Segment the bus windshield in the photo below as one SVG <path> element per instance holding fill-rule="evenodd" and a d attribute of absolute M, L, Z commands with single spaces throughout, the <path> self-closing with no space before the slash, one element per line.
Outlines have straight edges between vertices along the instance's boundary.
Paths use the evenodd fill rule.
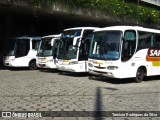
<path fill-rule="evenodd" d="M 52 56 L 52 48 L 51 41 L 52 43 L 52 38 L 42 38 L 42 39 L 38 52 L 37 56 L 41 56 L 45 57 L 48 56 Z"/>
<path fill-rule="evenodd" d="M 81 35 L 81 31 L 83 31 L 81 29 L 77 29 L 75 30 L 68 30 L 63 32 L 61 38 L 65 38 L 63 39 L 67 38 L 71 38 L 76 37 Z"/>
<path fill-rule="evenodd" d="M 77 57 L 78 46 L 77 45 L 73 45 L 73 38 L 69 38 L 65 39 L 61 39 L 58 49 L 57 54 L 58 52 L 57 57 L 59 59 L 68 59 L 68 60 L 72 59 L 76 59 Z"/>
<path fill-rule="evenodd" d="M 72 59 L 76 59 L 77 57 L 77 53 L 78 49 L 79 39 L 76 39 L 76 41 L 74 41 L 74 38 L 80 36 L 81 34 L 82 29 L 75 29 L 73 30 L 68 30 L 63 32 L 61 38 L 58 48 L 57 53 L 57 58 L 60 59 L 68 59 L 68 60 Z M 73 44 L 76 43 L 76 45 Z"/>
<path fill-rule="evenodd" d="M 90 53 L 89 58 L 95 59 L 108 60 L 115 60 L 119 59 L 120 55 L 120 44 L 121 46 L 120 42 L 122 37 L 122 31 L 99 31 L 101 32 L 96 32 L 95 31 L 94 36 L 91 43 Z"/>
<path fill-rule="evenodd" d="M 26 56 L 28 54 L 30 46 L 29 48 L 29 39 L 11 39 L 11 42 L 9 46 L 7 56 L 14 56 L 19 57 Z"/>

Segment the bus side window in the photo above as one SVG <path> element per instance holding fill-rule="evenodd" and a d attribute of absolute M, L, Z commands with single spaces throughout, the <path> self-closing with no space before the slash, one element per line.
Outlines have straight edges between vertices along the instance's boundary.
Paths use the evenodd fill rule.
<path fill-rule="evenodd" d="M 137 51 L 142 49 L 149 48 L 153 47 L 154 41 L 154 35 L 151 33 L 144 32 L 140 31 L 138 31 L 138 42 Z"/>
<path fill-rule="evenodd" d="M 54 45 L 53 43 L 52 51 L 53 59 L 55 59 L 57 55 L 57 50 L 59 42 L 59 39 L 56 39 Z"/>
<path fill-rule="evenodd" d="M 83 38 L 87 39 L 91 39 L 93 34 L 93 30 L 84 30 L 83 37 Z"/>
<path fill-rule="evenodd" d="M 156 49 L 160 49 L 160 34 L 155 34 L 155 39 L 154 48 Z"/>
<path fill-rule="evenodd" d="M 82 43 L 81 41 L 81 45 L 79 51 L 79 58 L 80 62 L 82 60 L 88 60 L 88 57 L 90 45 L 90 39 L 85 39 L 84 41 L 84 38 Z"/>
<path fill-rule="evenodd" d="M 126 61 L 130 59 L 133 55 L 135 51 L 136 45 L 136 32 L 133 30 L 127 30 L 126 32 L 125 30 L 124 39 L 126 40 L 123 41 L 122 50 L 122 61 Z"/>
<path fill-rule="evenodd" d="M 88 57 L 90 45 L 90 41 L 92 37 L 93 33 L 93 30 L 84 30 L 83 35 L 82 41 L 80 46 L 79 53 L 79 58 L 77 59 L 82 60 L 88 60 Z"/>
<path fill-rule="evenodd" d="M 32 49 L 34 50 L 38 50 L 39 45 L 40 41 L 38 40 L 32 40 Z"/>
<path fill-rule="evenodd" d="M 29 51 L 29 41 L 27 40 L 22 40 L 24 41 L 20 40 L 22 41 L 17 41 L 16 44 L 15 49 L 16 47 L 16 52 L 15 50 L 16 56 L 14 57 L 19 58 L 17 57 L 22 57 L 27 55 Z"/>

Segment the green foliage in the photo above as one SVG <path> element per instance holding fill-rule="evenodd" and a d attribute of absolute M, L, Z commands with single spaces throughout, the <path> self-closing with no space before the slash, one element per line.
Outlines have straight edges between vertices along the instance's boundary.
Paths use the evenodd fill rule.
<path fill-rule="evenodd" d="M 160 11 L 156 10 L 152 8 L 147 7 L 138 5 L 134 3 L 128 3 L 123 1 L 125 0 L 28 0 L 31 5 L 32 3 L 32 6 L 37 7 L 41 4 L 46 5 L 46 4 L 51 6 L 54 1 L 61 2 L 62 2 L 69 6 L 70 9 L 74 9 L 79 7 L 82 8 L 93 10 L 97 10 L 101 11 L 106 14 L 110 16 L 114 19 L 118 21 L 127 21 L 149 24 L 159 24 L 160 20 Z"/>

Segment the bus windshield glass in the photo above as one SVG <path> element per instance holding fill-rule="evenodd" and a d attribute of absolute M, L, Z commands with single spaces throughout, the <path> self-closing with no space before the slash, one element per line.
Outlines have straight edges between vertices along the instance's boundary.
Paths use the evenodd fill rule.
<path fill-rule="evenodd" d="M 51 41 L 52 43 L 52 38 L 42 38 L 42 39 L 38 52 L 37 56 L 41 56 L 45 57 L 48 56 L 52 56 L 52 48 Z"/>
<path fill-rule="evenodd" d="M 120 53 L 120 44 L 121 46 L 120 42 L 122 38 L 122 31 L 99 31 L 101 32 L 96 32 L 95 31 L 94 36 L 92 40 L 90 52 L 89 58 L 95 59 L 108 60 L 115 60 L 119 59 Z"/>
<path fill-rule="evenodd" d="M 73 44 L 73 38 L 68 38 L 66 39 L 61 39 L 58 49 L 57 54 L 58 52 L 57 57 L 59 59 L 65 59 L 69 60 L 72 59 L 76 59 L 77 58 L 77 54 L 78 46 L 74 45 Z"/>
<path fill-rule="evenodd" d="M 63 31 L 61 38 L 63 39 L 67 38 L 71 38 L 76 37 L 81 35 L 81 31 L 83 30 L 80 29 L 74 29 L 76 30 L 71 30 Z"/>
<path fill-rule="evenodd" d="M 79 41 L 77 38 L 75 42 L 74 39 L 74 37 L 77 37 L 81 35 L 81 33 L 82 29 L 76 29 L 74 30 L 68 30 L 63 32 L 61 38 L 58 48 L 57 53 L 57 58 L 60 59 L 70 59 L 68 60 L 72 59 L 76 59 L 77 58 L 77 54 Z M 74 41 L 76 44 L 77 45 L 74 45 Z"/>

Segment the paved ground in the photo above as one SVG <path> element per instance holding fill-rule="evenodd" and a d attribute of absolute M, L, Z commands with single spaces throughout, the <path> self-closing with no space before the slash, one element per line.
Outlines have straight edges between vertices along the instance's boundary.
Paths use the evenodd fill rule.
<path fill-rule="evenodd" d="M 22 69 L 18 70 L 0 70 L 0 111 L 116 111 L 160 111 L 160 76 L 156 77 L 150 77 L 145 81 L 141 83 L 134 83 L 131 79 L 127 79 L 123 80 L 113 79 L 99 78 L 89 79 L 87 74 L 78 75 L 74 75 L 60 74 L 56 71 L 41 71 L 37 70 L 33 71 Z M 159 120 L 160 118 L 156 117 L 128 117 L 130 118 L 122 117 L 112 117 L 102 118 L 94 117 L 96 118 L 88 117 L 56 117 L 52 118 L 48 117 L 49 118 L 39 118 L 42 120 L 51 120 L 49 119 L 58 120 L 109 120 L 131 120 L 142 120 L 140 119 L 149 120 Z M 10 120 L 12 118 L 3 118 L 6 120 Z M 38 118 L 28 118 L 28 120 L 36 119 Z M 23 119 L 21 118 L 16 118 L 13 120 L 19 119 Z"/>

